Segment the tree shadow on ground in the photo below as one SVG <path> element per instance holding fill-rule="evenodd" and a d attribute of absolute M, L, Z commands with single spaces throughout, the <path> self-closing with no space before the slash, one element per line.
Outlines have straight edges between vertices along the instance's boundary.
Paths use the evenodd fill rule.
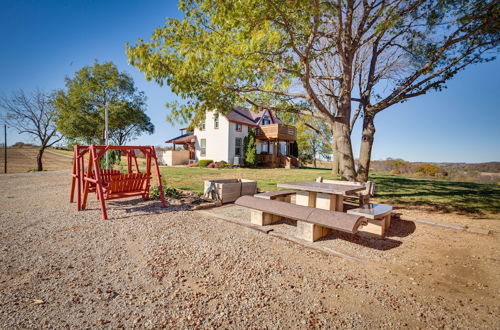
<path fill-rule="evenodd" d="M 440 180 L 420 179 L 391 176 L 389 175 L 373 175 L 372 179 L 376 184 L 376 198 L 384 202 L 403 205 L 422 206 L 427 206 L 439 211 L 446 212 L 458 212 L 468 214 L 483 214 L 486 212 L 496 213 L 500 207 L 500 187 L 493 185 L 481 184 L 466 182 L 456 182 Z"/>

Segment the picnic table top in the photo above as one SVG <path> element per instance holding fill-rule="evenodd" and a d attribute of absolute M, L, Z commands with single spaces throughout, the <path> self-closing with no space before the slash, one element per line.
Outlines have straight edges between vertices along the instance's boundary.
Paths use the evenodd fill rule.
<path fill-rule="evenodd" d="M 298 182 L 293 182 L 281 183 L 277 184 L 278 187 L 283 188 L 314 192 L 324 193 L 331 194 L 343 194 L 355 192 L 360 191 L 366 188 L 363 186 L 351 184 L 341 184 L 327 183 L 311 181 L 300 181 Z"/>

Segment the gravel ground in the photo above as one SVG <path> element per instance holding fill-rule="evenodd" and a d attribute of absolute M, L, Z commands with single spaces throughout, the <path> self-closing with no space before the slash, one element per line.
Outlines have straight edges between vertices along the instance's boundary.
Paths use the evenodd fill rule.
<path fill-rule="evenodd" d="M 398 221 L 394 222 L 387 241 L 363 239 L 346 235 L 332 235 L 316 244 L 363 259 L 360 263 L 310 250 L 294 243 L 185 209 L 184 205 L 173 205 L 161 210 L 158 202 L 133 199 L 108 202 L 110 221 L 100 221 L 100 212 L 94 196 L 90 199 L 88 211 L 77 212 L 75 204 L 68 204 L 69 172 L 0 176 L 0 328 L 157 328 L 168 327 L 191 328 L 341 328 L 401 328 L 499 328 L 498 230 L 488 236 Z M 234 206 L 210 210 L 246 221 L 247 211 Z M 293 224 L 282 223 L 272 227 L 277 231 L 293 235 Z"/>

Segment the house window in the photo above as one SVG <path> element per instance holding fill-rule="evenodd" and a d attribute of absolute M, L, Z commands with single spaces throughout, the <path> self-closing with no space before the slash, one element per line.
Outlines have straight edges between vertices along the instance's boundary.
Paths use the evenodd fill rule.
<path fill-rule="evenodd" d="M 242 125 L 237 123 L 236 124 L 236 131 L 238 132 L 242 132 Z"/>
<path fill-rule="evenodd" d="M 263 142 L 261 148 L 261 153 L 269 153 L 269 146 L 268 142 Z"/>
<path fill-rule="evenodd" d="M 206 127 L 205 120 L 201 125 L 200 130 L 203 131 L 207 128 Z"/>
<path fill-rule="evenodd" d="M 201 156 L 206 156 L 206 139 L 201 139 L 200 143 L 201 147 Z"/>
<path fill-rule="evenodd" d="M 268 116 L 266 114 L 264 117 L 263 115 L 262 121 L 262 125 L 266 125 L 270 124 L 270 120 Z"/>
<path fill-rule="evenodd" d="M 242 139 L 240 138 L 236 138 L 235 141 L 235 155 L 237 156 L 241 156 L 241 151 Z"/>
<path fill-rule="evenodd" d="M 219 115 L 218 113 L 214 115 L 214 128 L 217 129 L 219 128 Z"/>

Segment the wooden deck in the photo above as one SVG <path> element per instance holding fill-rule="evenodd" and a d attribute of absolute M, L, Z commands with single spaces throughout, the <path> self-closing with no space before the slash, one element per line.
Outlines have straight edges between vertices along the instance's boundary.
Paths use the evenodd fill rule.
<path fill-rule="evenodd" d="M 295 168 L 299 166 L 299 163 L 297 158 L 290 156 L 277 155 L 269 154 L 257 154 L 257 165 L 264 167 L 279 168 L 277 167 L 286 168 Z"/>
<path fill-rule="evenodd" d="M 256 138 L 260 140 L 270 140 L 291 141 L 295 141 L 297 133 L 296 128 L 293 126 L 282 124 L 271 124 L 265 125 L 257 128 L 256 133 Z"/>

